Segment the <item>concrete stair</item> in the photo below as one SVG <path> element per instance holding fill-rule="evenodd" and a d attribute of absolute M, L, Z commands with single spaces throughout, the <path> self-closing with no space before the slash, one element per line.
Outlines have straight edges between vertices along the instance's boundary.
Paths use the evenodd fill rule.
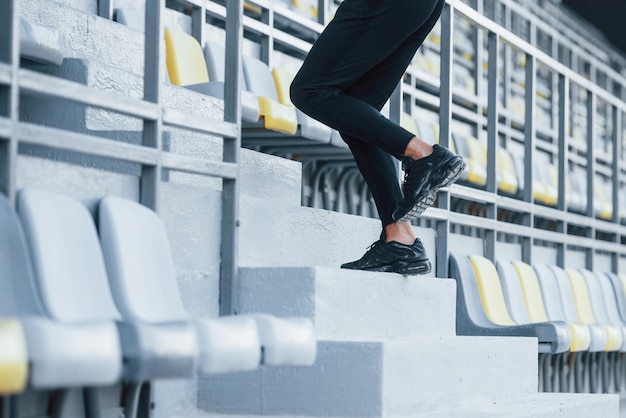
<path fill-rule="evenodd" d="M 338 270 L 339 264 L 359 258 L 380 233 L 380 221 L 299 206 L 301 181 L 300 164 L 242 149 L 240 226 L 240 311 L 306 316 L 315 320 L 319 341 L 319 360 L 310 368 L 263 368 L 251 373 L 218 376 L 193 382 L 156 382 L 157 417 L 195 417 L 310 416 L 363 417 L 428 416 L 435 417 L 532 416 L 605 417 L 618 416 L 618 396 L 537 393 L 536 339 L 523 338 L 455 337 L 455 285 L 451 280 Z M 93 15 L 95 0 L 22 0 L 22 13 L 36 22 L 60 27 L 68 40 L 68 56 L 87 61 L 68 60 L 60 70 L 46 70 L 68 78 L 82 73 L 85 84 L 135 97 L 142 96 L 143 34 Z M 160 214 L 166 222 L 185 306 L 192 316 L 216 316 L 218 307 L 220 202 L 219 182 L 172 175 L 162 189 Z M 140 187 L 136 175 L 81 166 L 80 161 L 49 161 L 22 155 L 17 162 L 17 187 L 40 186 L 90 200 L 109 192 L 137 199 Z M 78 121 L 66 119 L 72 107 L 53 114 L 31 108 L 30 117 L 38 123 L 60 124 L 80 130 L 139 130 L 139 122 L 94 109 L 80 108 Z M 167 86 L 164 90 L 164 103 L 188 113 L 222 119 L 222 102 L 183 89 Z M 216 159 L 221 150 L 213 140 L 171 130 L 170 150 Z M 434 230 L 416 228 L 434 264 L 436 237 Z M 176 13 L 174 25 L 189 25 L 188 18 Z"/>

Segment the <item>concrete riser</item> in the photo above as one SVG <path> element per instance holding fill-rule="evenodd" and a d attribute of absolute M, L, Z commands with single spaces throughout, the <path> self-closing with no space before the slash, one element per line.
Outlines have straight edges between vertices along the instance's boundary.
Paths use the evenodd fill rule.
<path fill-rule="evenodd" d="M 418 338 L 432 336 L 455 336 L 455 281 L 421 277 L 404 277 L 400 275 L 324 268 L 245 268 L 241 269 L 239 280 L 239 312 L 266 312 L 280 316 L 302 316 L 310 318 L 315 322 L 317 338 L 321 340 L 377 340 L 397 338 Z"/>
<path fill-rule="evenodd" d="M 475 396 L 478 387 L 484 399 L 503 399 L 513 396 L 525 396 L 536 392 L 537 363 L 532 351 L 536 344 L 532 339 L 513 339 L 455 338 L 407 340 L 380 342 L 320 342 L 317 363 L 311 368 L 263 368 L 253 373 L 213 377 L 200 380 L 199 407 L 211 412 L 268 415 L 294 414 L 310 416 L 365 417 L 399 416 L 431 411 L 444 405 L 451 406 Z"/>

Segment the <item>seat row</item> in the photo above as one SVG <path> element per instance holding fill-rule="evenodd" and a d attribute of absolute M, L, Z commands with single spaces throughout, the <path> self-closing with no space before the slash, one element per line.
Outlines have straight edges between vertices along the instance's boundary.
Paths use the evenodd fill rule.
<path fill-rule="evenodd" d="M 612 273 L 597 273 L 586 270 L 566 269 L 551 265 L 531 265 L 518 261 L 496 260 L 495 264 L 486 258 L 478 255 L 450 254 L 450 274 L 457 282 L 457 334 L 462 335 L 500 335 L 537 337 L 541 379 L 544 390 L 607 392 L 622 390 L 625 376 L 624 354 L 626 350 L 626 276 Z"/>
<path fill-rule="evenodd" d="M 66 196 L 39 189 L 24 189 L 17 194 L 16 212 L 4 196 L 0 195 L 0 302 L 0 342 L 0 395 L 19 393 L 27 389 L 37 391 L 53 389 L 93 388 L 122 384 L 125 392 L 121 407 L 129 418 L 137 415 L 139 393 L 144 383 L 157 379 L 190 378 L 199 375 L 253 370 L 262 365 L 310 366 L 316 358 L 316 342 L 311 321 L 303 318 L 280 318 L 263 314 L 213 318 L 189 318 L 180 297 L 172 257 L 164 225 L 156 213 L 138 203 L 118 197 L 106 197 L 99 201 L 93 215 L 85 204 Z"/>
<path fill-rule="evenodd" d="M 456 131 L 451 134 L 450 147 L 464 157 L 468 163 L 467 167 L 461 177 L 461 181 L 474 186 L 485 187 L 487 180 L 487 148 L 486 143 L 470 135 Z M 524 189 L 524 157 L 503 147 L 497 146 L 497 163 L 496 170 L 498 190 L 506 195 L 519 197 Z M 549 161 L 548 156 L 542 153 L 536 153 L 533 163 L 533 195 L 534 201 L 550 206 L 556 206 L 558 202 L 558 169 L 557 165 Z M 585 168 L 576 166 L 570 170 L 565 179 L 566 183 L 566 205 L 570 211 L 585 214 L 587 205 L 587 181 Z M 611 202 L 612 192 L 612 187 L 610 179 L 604 177 L 596 176 L 594 180 L 594 215 L 601 219 L 610 220 L 613 214 L 613 206 Z M 430 143 L 439 143 L 438 123 L 433 121 L 431 117 L 420 115 L 414 118 L 406 112 L 403 116 L 403 123 L 407 129 Z"/>

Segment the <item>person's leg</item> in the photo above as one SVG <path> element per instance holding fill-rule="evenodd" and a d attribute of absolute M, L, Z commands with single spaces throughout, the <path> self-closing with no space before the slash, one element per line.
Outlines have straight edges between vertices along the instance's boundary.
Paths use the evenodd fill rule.
<path fill-rule="evenodd" d="M 341 136 L 349 146 L 355 158 L 357 165 L 369 187 L 377 207 L 380 218 L 386 233 L 387 240 L 393 240 L 407 244 L 412 243 L 415 238 L 409 225 L 397 225 L 392 216 L 403 197 L 399 184 L 396 172 L 396 166 L 383 149 L 361 139 L 342 132 Z M 350 85 L 346 90 L 347 95 L 360 100 L 369 105 L 379 112 L 388 100 L 403 75 L 416 52 L 439 18 L 445 0 L 438 0 L 428 19 L 416 30 L 409 36 L 384 60 L 373 67 Z M 405 142 L 402 146 L 407 147 L 409 143 L 416 142 L 415 148 L 425 156 L 432 152 L 432 147 L 428 144 L 415 138 L 412 133 L 406 132 L 404 136 Z M 406 152 L 394 156 L 400 159 Z"/>
<path fill-rule="evenodd" d="M 379 109 L 371 105 L 372 100 L 362 100 L 359 95 L 374 96 L 384 104 L 402 75 L 415 52 L 423 40 L 416 34 L 429 20 L 442 0 L 345 0 L 337 11 L 336 15 L 313 46 L 291 86 L 291 97 L 294 104 L 305 113 L 349 137 L 378 146 L 398 158 L 402 157 L 413 135 L 380 114 Z M 374 81 L 371 86 L 364 81 Z"/>

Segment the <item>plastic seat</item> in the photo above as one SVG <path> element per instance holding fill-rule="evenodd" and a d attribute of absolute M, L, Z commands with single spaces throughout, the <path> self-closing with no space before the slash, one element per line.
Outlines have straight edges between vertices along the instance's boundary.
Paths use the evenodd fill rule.
<path fill-rule="evenodd" d="M 45 64 L 61 65 L 64 58 L 65 41 L 63 37 L 56 28 L 34 23 L 20 16 L 20 55 L 24 58 Z"/>
<path fill-rule="evenodd" d="M 96 232 L 87 210 L 82 204 L 68 205 L 66 199 L 50 192 L 26 188 L 18 194 L 17 201 L 19 215 L 23 223 L 23 233 L 19 222 L 5 198 L 0 198 L 0 216 L 3 220 L 0 252 L 4 258 L 0 264 L 0 280 L 3 290 L 0 294 L 0 314 L 16 315 L 22 323 L 29 353 L 30 370 L 29 385 L 36 389 L 110 385 L 119 381 L 122 371 L 122 355 L 119 336 L 115 323 L 120 317 L 110 297 L 104 264 L 99 251 Z"/>
<path fill-rule="evenodd" d="M 605 274 L 611 283 L 616 299 L 617 307 L 619 311 L 621 317 L 623 321 L 626 321 L 626 275 L 619 275 L 610 272 Z"/>
<path fill-rule="evenodd" d="M 549 294 L 543 293 L 540 285 L 538 276 L 533 268 L 528 264 L 515 260 L 512 264 L 516 270 L 521 284 L 528 310 L 533 321 L 535 322 L 554 321 L 567 322 L 563 312 L 558 288 L 552 288 Z M 568 325 L 572 341 L 570 347 L 570 351 L 575 352 L 588 350 L 590 343 L 590 333 L 588 329 L 584 324 L 571 322 L 566 325 Z M 547 314 L 547 307 L 549 303 L 553 305 L 552 310 L 560 311 L 556 316 L 560 319 L 554 319 Z"/>
<path fill-rule="evenodd" d="M 296 108 L 297 119 L 300 129 L 300 133 L 302 137 L 324 143 L 330 143 L 331 128 L 312 118 Z M 294 107 L 291 101 L 289 93 L 290 86 L 293 80 L 294 76 L 286 71 L 278 68 L 273 68 L 272 74 L 276 87 L 278 100 L 281 104 Z"/>
<path fill-rule="evenodd" d="M 599 323 L 609 326 L 618 330 L 621 334 L 620 347 L 617 348 L 621 351 L 626 351 L 626 325 L 621 319 L 618 312 L 614 295 L 609 283 L 604 283 L 606 277 L 602 275 L 598 275 L 588 270 L 584 269 L 580 271 L 587 285 L 595 316 Z"/>
<path fill-rule="evenodd" d="M 297 115 L 294 107 L 281 104 L 278 100 L 277 89 L 269 68 L 267 64 L 251 56 L 243 56 L 243 71 L 247 89 L 253 92 L 257 95 L 259 103 L 260 113 L 265 128 L 290 135 L 294 135 L 297 131 L 298 124 Z"/>
<path fill-rule="evenodd" d="M 169 245 L 164 227 L 159 217 L 152 211 L 137 203 L 117 197 L 105 197 L 99 205 L 99 215 L 100 235 L 114 298 L 124 318 L 130 323 L 145 324 L 158 328 L 175 324 L 189 328 L 191 323 L 180 299 Z M 315 361 L 316 345 L 311 320 L 299 318 L 281 319 L 268 315 L 240 315 L 233 317 L 195 320 L 193 325 L 199 337 L 201 356 L 197 372 L 204 374 L 220 372 L 253 370 L 260 363 L 262 351 L 264 365 L 310 365 Z M 175 339 L 163 341 L 168 346 L 182 346 L 182 341 Z M 140 348 L 148 353 L 155 348 L 154 342 L 146 341 L 146 345 Z"/>
<path fill-rule="evenodd" d="M 534 267 L 537 282 L 540 287 L 544 302 L 547 317 L 552 321 L 562 321 L 568 324 L 572 340 L 570 351 L 575 352 L 589 350 L 592 342 L 592 337 L 588 326 L 578 321 L 577 316 L 570 316 L 566 315 L 557 279 L 553 271 L 548 267 L 544 265 L 536 265 Z"/>
<path fill-rule="evenodd" d="M 518 190 L 518 179 L 513 158 L 509 151 L 502 147 L 498 147 L 497 150 L 497 167 L 496 167 L 499 179 L 498 185 L 498 189 L 502 192 L 513 195 L 517 194 Z"/>
<path fill-rule="evenodd" d="M 400 125 L 405 129 L 416 136 L 417 136 L 419 131 L 416 123 L 412 116 L 408 113 L 406 112 L 402 112 L 401 116 Z"/>
<path fill-rule="evenodd" d="M 558 199 L 558 186 L 552 183 L 550 178 L 549 167 L 552 165 L 544 155 L 538 153 L 533 161 L 533 196 L 534 200 L 545 204 L 549 206 L 556 206 Z"/>
<path fill-rule="evenodd" d="M 477 139 L 470 136 L 459 134 L 453 134 L 454 140 L 460 155 L 466 159 L 467 163 L 467 182 L 480 186 L 485 186 L 487 178 L 487 150 L 484 144 Z M 461 177 L 463 179 L 464 175 L 463 173 Z"/>
<path fill-rule="evenodd" d="M 196 92 L 224 100 L 224 76 L 222 71 L 222 78 L 209 79 L 208 67 L 201 47 L 195 38 L 179 30 L 166 28 L 165 33 L 166 61 L 169 77 L 172 84 L 185 87 Z M 258 120 L 260 111 L 256 95 L 242 89 L 241 97 L 242 119 L 254 122 Z M 222 68 L 224 59 L 222 56 Z"/>
<path fill-rule="evenodd" d="M 563 341 L 568 341 L 567 334 L 563 333 L 565 327 L 556 327 L 550 323 L 546 323 L 519 325 L 514 322 L 508 313 L 496 269 L 493 263 L 483 257 L 475 256 L 468 257 L 450 253 L 450 276 L 457 281 L 457 317 L 456 330 L 458 335 L 511 336 L 538 338 L 538 351 L 542 353 L 555 353 L 568 351 L 569 343 L 563 345 Z"/>
<path fill-rule="evenodd" d="M 607 342 L 604 351 L 616 351 L 620 349 L 622 344 L 622 330 L 614 325 L 601 322 L 597 320 L 588 288 L 584 277 L 580 272 L 572 269 L 566 269 L 566 273 L 570 283 L 573 293 L 577 311 L 580 319 L 587 324 L 594 324 L 598 323 L 603 326 L 607 336 Z"/>
<path fill-rule="evenodd" d="M 19 393 L 25 388 L 28 376 L 28 359 L 25 335 L 21 325 L 17 320 L 5 318 L 0 321 L 0 396 L 5 395 Z"/>
<path fill-rule="evenodd" d="M 587 209 L 587 180 L 586 175 L 585 168 L 578 166 L 574 166 L 571 171 L 571 179 L 574 192 L 580 196 L 580 207 L 572 207 L 572 209 L 581 213 L 586 213 Z"/>
<path fill-rule="evenodd" d="M 597 217 L 606 220 L 611 220 L 613 213 L 613 206 L 610 197 L 612 193 L 611 186 L 609 182 L 596 176 L 594 179 L 594 212 Z"/>
<path fill-rule="evenodd" d="M 510 262 L 501 260 L 497 260 L 497 269 L 507 302 L 507 306 L 511 307 L 511 313 L 515 312 L 513 319 L 518 323 L 544 323 L 551 322 L 546 313 L 543 299 L 537 278 L 532 268 L 528 264 L 518 261 Z M 562 328 L 560 335 L 567 336 L 570 352 L 572 345 L 571 326 L 567 326 L 566 323 L 561 321 L 553 321 L 554 326 Z M 585 348 L 588 348 L 588 341 Z M 563 340 L 563 344 L 567 343 Z"/>
<path fill-rule="evenodd" d="M 140 32 L 145 32 L 145 19 L 143 14 L 139 11 L 127 8 L 115 8 L 113 12 L 113 20 L 130 28 Z"/>
<path fill-rule="evenodd" d="M 565 314 L 568 322 L 585 323 L 590 331 L 591 341 L 589 351 L 592 352 L 604 351 L 608 343 L 608 336 L 606 331 L 602 325 L 595 323 L 585 322 L 579 314 L 576 298 L 566 271 L 560 267 L 552 265 L 548 267 L 554 275 L 561 297 Z"/>
<path fill-rule="evenodd" d="M 211 82 L 203 86 L 199 85 L 188 87 L 194 90 L 199 91 L 198 89 L 204 89 L 203 93 L 222 99 L 224 98 L 225 64 L 225 48 L 221 45 L 211 42 L 206 42 L 204 48 L 204 53 L 206 65 Z M 249 122 L 257 122 L 260 116 L 259 102 L 257 96 L 243 85 L 241 88 L 241 100 L 242 120 Z"/>

